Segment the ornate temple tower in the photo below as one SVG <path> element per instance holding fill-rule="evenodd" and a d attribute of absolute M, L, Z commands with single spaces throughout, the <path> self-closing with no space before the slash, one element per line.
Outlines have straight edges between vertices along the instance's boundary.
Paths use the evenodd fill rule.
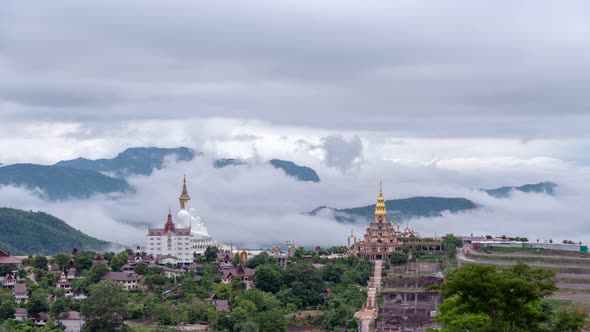
<path fill-rule="evenodd" d="M 410 246 L 424 252 L 435 252 L 440 251 L 440 242 L 435 240 L 426 242 L 417 238 L 417 234 L 407 226 L 404 232 L 399 231 L 400 224 L 393 222 L 387 220 L 387 211 L 384 197 L 382 191 L 382 186 L 380 183 L 380 188 L 377 200 L 374 217 L 374 221 L 369 222 L 366 232 L 362 240 L 354 243 L 351 253 L 358 255 L 361 258 L 367 258 L 373 260 L 389 260 L 392 254 L 398 252 L 403 252 L 404 246 Z"/>
<path fill-rule="evenodd" d="M 186 209 L 187 202 L 190 200 L 190 197 L 187 190 L 186 180 L 186 176 L 184 176 L 183 181 L 183 186 L 181 195 L 179 196 L 180 206 L 181 209 Z"/>

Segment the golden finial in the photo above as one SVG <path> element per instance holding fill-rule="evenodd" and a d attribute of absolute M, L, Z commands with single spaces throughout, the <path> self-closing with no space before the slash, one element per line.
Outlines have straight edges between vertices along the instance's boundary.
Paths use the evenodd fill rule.
<path fill-rule="evenodd" d="M 183 185 L 182 192 L 179 198 L 180 203 L 180 207 L 181 209 L 185 209 L 186 207 L 186 202 L 190 200 L 190 196 L 189 196 L 186 183 L 186 175 L 184 175 L 183 180 Z"/>
<path fill-rule="evenodd" d="M 387 215 L 385 203 L 385 200 L 383 196 L 382 189 L 382 181 L 380 181 L 380 188 L 376 206 L 375 213 L 375 217 L 377 221 L 380 219 L 385 220 Z"/>

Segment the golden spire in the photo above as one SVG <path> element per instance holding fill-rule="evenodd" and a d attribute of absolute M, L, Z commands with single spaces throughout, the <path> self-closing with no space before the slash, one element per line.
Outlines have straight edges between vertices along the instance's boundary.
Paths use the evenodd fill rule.
<path fill-rule="evenodd" d="M 386 219 L 387 213 L 386 211 L 385 200 L 382 193 L 382 183 L 380 180 L 380 188 L 376 206 L 375 213 L 375 220 L 379 220 L 381 217 L 384 222 Z"/>
<path fill-rule="evenodd" d="M 183 186 L 181 195 L 179 196 L 180 206 L 181 209 L 185 209 L 186 207 L 186 202 L 190 200 L 190 197 L 187 190 L 186 179 L 186 175 L 184 175 L 183 182 Z"/>

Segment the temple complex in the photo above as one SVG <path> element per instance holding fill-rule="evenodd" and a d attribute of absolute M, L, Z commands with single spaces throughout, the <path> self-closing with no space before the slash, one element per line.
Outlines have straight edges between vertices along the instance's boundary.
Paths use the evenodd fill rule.
<path fill-rule="evenodd" d="M 203 254 L 207 247 L 223 247 L 223 245 L 217 242 L 209 235 L 206 227 L 197 213 L 196 209 L 188 207 L 189 196 L 186 181 L 186 177 L 184 177 L 182 191 L 179 197 L 180 209 L 176 216 L 177 224 L 172 220 L 172 215 L 169 210 L 168 217 L 163 228 L 149 228 L 148 231 L 146 245 L 146 252 L 158 259 L 158 257 L 170 257 L 180 264 L 189 264 L 193 262 L 194 254 Z"/>
<path fill-rule="evenodd" d="M 355 242 L 351 245 L 349 241 L 350 253 L 361 258 L 367 258 L 371 260 L 389 260 L 392 254 L 404 252 L 404 248 L 407 247 L 409 251 L 413 250 L 430 253 L 441 252 L 441 242 L 435 238 L 433 239 L 420 239 L 416 233 L 406 225 L 405 231 L 400 231 L 400 224 L 395 222 L 387 221 L 387 210 L 384 197 L 382 191 L 382 184 L 380 188 L 375 209 L 374 220 L 370 222 L 363 239 L 358 242 L 355 236 L 351 234 L 350 238 Z"/>

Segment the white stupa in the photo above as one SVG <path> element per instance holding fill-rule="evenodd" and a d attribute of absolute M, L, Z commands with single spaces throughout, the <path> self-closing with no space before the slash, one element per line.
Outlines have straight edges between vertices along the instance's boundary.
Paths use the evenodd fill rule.
<path fill-rule="evenodd" d="M 219 247 L 223 245 L 213 240 L 212 236 L 208 233 L 206 225 L 202 221 L 195 208 L 188 208 L 188 202 L 191 198 L 188 194 L 186 182 L 186 178 L 184 176 L 182 193 L 179 198 L 180 204 L 180 209 L 177 215 L 177 219 L 180 224 L 185 227 L 189 227 L 191 231 L 191 249 L 198 254 L 203 254 L 208 247 Z"/>

